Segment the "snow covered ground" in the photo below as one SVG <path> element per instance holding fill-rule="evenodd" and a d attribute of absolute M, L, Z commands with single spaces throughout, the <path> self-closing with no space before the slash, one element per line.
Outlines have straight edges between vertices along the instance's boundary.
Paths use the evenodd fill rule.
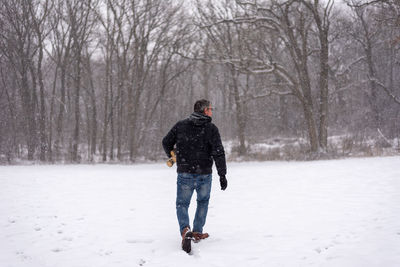
<path fill-rule="evenodd" d="M 208 218 L 205 230 L 210 233 L 210 238 L 193 245 L 193 255 L 188 255 L 180 249 L 180 240 L 175 212 L 176 172 L 162 164 L 118 165 L 8 166 L 0 166 L 0 266 L 59 267 L 168 266 L 306 266 L 400 266 L 400 157 L 386 157 L 307 162 L 228 163 L 228 189 L 224 192 L 219 189 L 218 179 L 214 179 Z M 191 212 L 193 218 L 195 205 L 192 201 Z"/>

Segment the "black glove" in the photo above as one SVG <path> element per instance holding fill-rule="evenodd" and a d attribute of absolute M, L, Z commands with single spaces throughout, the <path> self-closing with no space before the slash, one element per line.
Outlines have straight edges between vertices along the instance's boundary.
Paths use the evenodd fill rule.
<path fill-rule="evenodd" d="M 220 180 L 221 190 L 225 190 L 227 187 L 227 185 L 228 183 L 226 178 L 225 175 L 221 175 L 223 176 L 220 176 Z"/>

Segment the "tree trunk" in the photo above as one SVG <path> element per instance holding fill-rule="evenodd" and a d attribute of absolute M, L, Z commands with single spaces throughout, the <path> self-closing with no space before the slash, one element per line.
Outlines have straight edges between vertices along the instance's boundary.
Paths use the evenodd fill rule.
<path fill-rule="evenodd" d="M 381 128 L 381 123 L 380 112 L 378 104 L 377 87 L 375 80 L 376 76 L 374 66 L 372 55 L 372 45 L 368 39 L 368 41 L 367 46 L 365 50 L 368 68 L 369 84 L 370 84 L 371 94 L 369 98 L 370 103 L 372 111 L 373 111 L 373 127 L 377 128 Z"/>
<path fill-rule="evenodd" d="M 24 92 L 26 100 L 26 108 L 25 112 L 26 116 L 28 128 L 28 160 L 33 160 L 37 145 L 37 134 L 36 115 L 37 99 L 35 85 L 36 87 L 36 80 L 34 72 L 33 72 L 31 63 L 25 62 L 29 65 L 32 81 L 32 87 L 30 93 L 28 79 L 27 77 L 28 73 L 27 72 L 24 74 L 23 81 Z"/>
<path fill-rule="evenodd" d="M 328 33 L 324 31 L 323 33 L 320 33 L 320 42 L 321 46 L 320 59 L 320 75 L 319 79 L 320 95 L 319 116 L 320 114 L 319 129 L 319 143 L 322 150 L 327 151 L 328 137 L 328 81 L 329 67 L 328 62 L 329 54 Z"/>
<path fill-rule="evenodd" d="M 308 104 L 304 103 L 303 104 L 303 109 L 306 123 L 310 145 L 311 152 L 314 153 L 318 151 L 319 145 L 318 147 L 318 142 L 317 131 L 313 112 L 311 108 Z"/>
<path fill-rule="evenodd" d="M 279 130 L 280 134 L 284 133 L 288 131 L 288 118 L 287 105 L 287 101 L 286 96 L 281 95 L 280 97 L 279 95 L 279 113 L 280 125 Z"/>
<path fill-rule="evenodd" d="M 245 129 L 246 125 L 244 108 L 243 103 L 240 98 L 239 91 L 239 87 L 237 79 L 238 79 L 236 72 L 233 68 L 234 67 L 230 67 L 232 82 L 233 91 L 236 108 L 235 112 L 236 114 L 236 119 L 238 128 L 239 146 L 239 156 L 242 156 L 246 154 L 246 146 Z"/>
<path fill-rule="evenodd" d="M 90 160 L 93 160 L 93 155 L 95 155 L 97 146 L 97 110 L 96 97 L 93 78 L 93 74 L 91 66 L 91 59 L 89 55 L 89 51 L 86 52 L 87 56 L 87 66 L 89 79 L 90 87 L 90 92 L 89 94 L 91 106 L 91 123 L 89 133 L 88 132 L 90 143 L 89 142 L 90 150 L 90 157 L 89 155 Z M 90 117 L 88 115 L 88 121 Z"/>
<path fill-rule="evenodd" d="M 52 124 L 53 126 L 54 110 L 54 100 L 56 96 L 56 89 L 58 70 L 58 66 L 56 66 L 55 69 L 54 77 L 53 82 L 53 86 L 52 95 L 50 103 L 50 110 L 48 127 L 49 129 L 48 148 L 48 153 L 49 161 L 52 162 L 53 162 L 53 152 L 52 148 L 53 136 L 53 129 Z"/>
<path fill-rule="evenodd" d="M 64 119 L 64 114 L 66 111 L 66 85 L 65 87 L 66 79 L 66 62 L 64 61 L 61 66 L 60 87 L 60 94 L 61 92 L 60 100 L 59 109 L 56 128 L 56 133 L 57 135 L 54 147 L 55 147 L 56 153 L 56 159 L 59 160 L 61 156 L 61 148 L 63 147 L 64 141 L 63 125 Z"/>
<path fill-rule="evenodd" d="M 118 108 L 117 121 L 117 157 L 120 162 L 122 159 L 122 140 L 123 120 L 123 101 L 124 97 L 122 87 L 123 87 L 122 84 L 118 86 L 118 104 L 117 110 Z M 120 80 L 119 83 L 122 83 Z"/>
<path fill-rule="evenodd" d="M 46 115 L 45 102 L 44 87 L 42 70 L 43 50 L 42 44 L 42 40 L 39 40 L 39 50 L 38 67 L 37 67 L 39 87 L 40 97 L 40 116 L 39 121 L 40 121 L 39 125 L 40 141 L 40 161 L 45 161 L 46 159 L 47 146 L 46 133 Z"/>
<path fill-rule="evenodd" d="M 79 162 L 80 158 L 78 154 L 79 147 L 79 143 L 80 121 L 80 98 L 81 76 L 81 58 L 80 51 L 76 51 L 77 55 L 76 54 L 75 76 L 75 84 L 74 82 L 75 90 L 74 102 L 75 118 L 75 124 L 72 143 L 72 161 L 77 162 Z"/>
<path fill-rule="evenodd" d="M 111 136 L 110 145 L 110 152 L 109 154 L 110 160 L 114 160 L 114 148 L 115 138 L 114 119 L 114 96 L 112 79 L 112 75 L 111 74 L 109 79 L 110 89 L 110 113 L 109 111 L 110 129 Z"/>
<path fill-rule="evenodd" d="M 102 147 L 102 160 L 103 162 L 107 161 L 107 137 L 108 119 L 108 115 L 109 95 L 109 91 L 110 65 L 109 58 L 107 55 L 106 70 L 105 84 L 104 101 L 104 119 L 103 126 Z"/>

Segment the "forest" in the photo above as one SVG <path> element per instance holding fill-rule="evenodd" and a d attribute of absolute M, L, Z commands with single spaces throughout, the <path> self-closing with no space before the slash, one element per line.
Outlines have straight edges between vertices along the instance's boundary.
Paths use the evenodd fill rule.
<path fill-rule="evenodd" d="M 179 0 L 1 0 L 0 9 L 0 164 L 12 164 L 20 161 L 57 163 L 128 162 L 163 160 L 166 156 L 162 149 L 161 139 L 177 121 L 188 117 L 193 111 L 194 101 L 204 98 L 210 100 L 214 109 L 213 122 L 218 126 L 230 159 L 283 160 L 302 160 L 351 156 L 371 156 L 400 152 L 400 33 L 400 1 L 394 0 Z"/>

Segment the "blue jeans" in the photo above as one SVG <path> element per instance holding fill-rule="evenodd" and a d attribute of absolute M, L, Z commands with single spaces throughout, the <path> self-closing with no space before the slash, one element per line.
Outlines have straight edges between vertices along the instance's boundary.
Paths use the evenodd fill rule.
<path fill-rule="evenodd" d="M 177 188 L 176 209 L 181 235 L 184 228 L 190 227 L 189 220 L 188 210 L 192 196 L 194 190 L 196 190 L 197 196 L 197 206 L 194 220 L 193 225 L 193 232 L 197 232 L 202 233 L 206 220 L 207 215 L 211 189 L 212 179 L 212 174 L 198 174 L 182 173 L 178 173 L 177 184 Z"/>

